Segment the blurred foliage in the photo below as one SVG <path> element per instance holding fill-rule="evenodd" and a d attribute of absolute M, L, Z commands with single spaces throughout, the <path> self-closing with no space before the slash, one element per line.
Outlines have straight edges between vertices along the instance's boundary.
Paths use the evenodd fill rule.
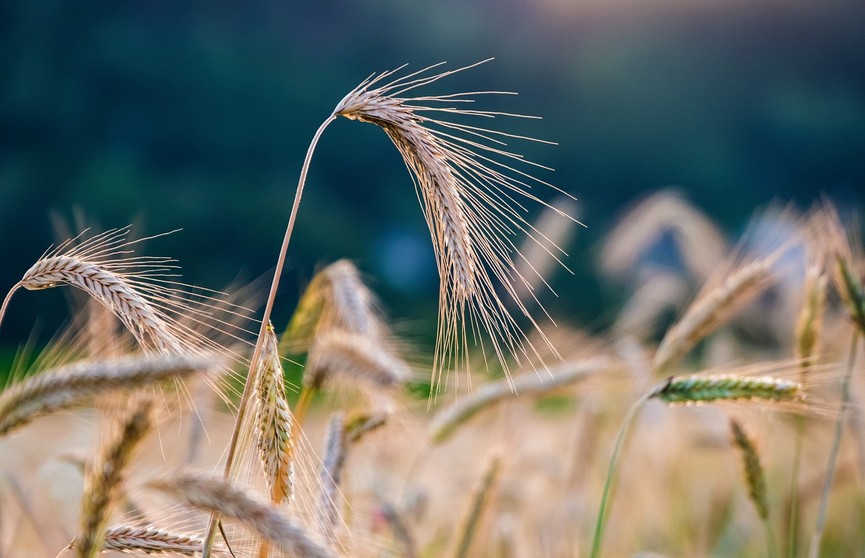
<path fill-rule="evenodd" d="M 517 90 L 521 96 L 490 99 L 489 108 L 544 116 L 544 121 L 506 121 L 499 125 L 511 131 L 558 141 L 560 146 L 514 145 L 529 158 L 556 168 L 551 180 L 580 200 L 580 219 L 589 225 L 568 248 L 574 277 L 557 272 L 555 314 L 589 327 L 601 327 L 613 318 L 608 304 L 616 292 L 597 283 L 593 247 L 624 207 L 646 192 L 674 184 L 728 229 L 736 229 L 755 207 L 777 198 L 806 206 L 823 191 L 843 206 L 862 203 L 865 179 L 865 3 L 858 1 L 687 2 L 477 0 L 432 2 L 365 0 L 286 3 L 273 0 L 150 2 L 15 0 L 0 3 L 0 229 L 4 245 L 0 284 L 5 292 L 52 242 L 51 211 L 69 219 L 77 207 L 105 228 L 139 221 L 139 236 L 183 227 L 184 231 L 148 245 L 147 253 L 179 258 L 187 281 L 219 289 L 237 277 L 254 278 L 267 272 L 277 254 L 302 158 L 314 130 L 341 97 L 367 75 L 408 62 L 414 69 L 446 59 L 456 66 L 495 56 L 498 60 L 442 84 L 446 90 Z M 345 256 L 357 260 L 395 317 L 413 320 L 404 329 L 424 339 L 434 328 L 437 278 L 428 236 L 407 172 L 385 136 L 375 128 L 341 121 L 326 134 L 314 160 L 277 309 L 275 323 L 286 322 L 298 294 L 317 266 Z M 3 345 L 25 338 L 40 314 L 51 324 L 62 320 L 64 306 L 22 293 L 15 299 L 3 328 Z"/>

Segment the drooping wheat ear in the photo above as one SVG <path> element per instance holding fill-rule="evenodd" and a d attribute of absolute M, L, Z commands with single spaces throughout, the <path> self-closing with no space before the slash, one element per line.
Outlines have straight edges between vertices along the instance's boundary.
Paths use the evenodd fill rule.
<path fill-rule="evenodd" d="M 182 499 L 191 506 L 217 512 L 224 517 L 235 520 L 262 537 L 279 546 L 286 552 L 298 558 L 330 558 L 335 555 L 315 541 L 303 527 L 281 515 L 278 508 L 271 503 L 261 499 L 258 495 L 219 479 L 208 479 L 187 475 L 149 483 L 152 488 L 171 494 Z"/>
<path fill-rule="evenodd" d="M 734 446 L 739 450 L 742 460 L 745 479 L 751 501 L 754 505 L 759 517 L 764 520 L 768 520 L 768 502 L 764 472 L 755 446 L 747 434 L 736 420 L 730 419 L 730 425 Z"/>
<path fill-rule="evenodd" d="M 733 374 L 694 374 L 669 378 L 652 391 L 651 397 L 673 404 L 694 404 L 718 401 L 755 400 L 798 402 L 804 400 L 805 394 L 802 385 L 796 382 L 768 376 L 752 377 Z"/>
<path fill-rule="evenodd" d="M 685 354 L 699 341 L 725 322 L 739 310 L 752 300 L 771 282 L 773 267 L 780 253 L 776 252 L 769 256 L 757 259 L 735 269 L 718 285 L 705 288 L 697 297 L 684 314 L 668 331 L 663 338 L 653 360 L 653 368 L 657 371 L 665 371 L 668 367 Z"/>
<path fill-rule="evenodd" d="M 407 380 L 410 373 L 405 363 L 396 357 L 385 347 L 380 346 L 374 339 L 340 330 L 330 330 L 316 338 L 311 348 L 304 375 L 304 385 L 318 390 L 328 377 L 339 376 L 349 377 L 362 386 L 366 386 L 372 389 L 392 389 Z"/>
<path fill-rule="evenodd" d="M 96 235 L 79 243 L 77 238 L 66 241 L 44 255 L 29 269 L 9 293 L 7 299 L 20 287 L 30 290 L 40 290 L 63 285 L 71 285 L 84 291 L 111 310 L 145 348 L 150 348 L 163 352 L 180 352 L 182 346 L 165 315 L 153 302 L 153 296 L 157 293 L 148 282 L 155 278 L 173 275 L 175 267 L 171 259 L 146 257 L 124 257 L 130 252 L 125 238 L 128 227 Z"/>
<path fill-rule="evenodd" d="M 320 474 L 320 491 L 318 499 L 318 522 L 328 544 L 334 546 L 336 542 L 336 535 L 335 531 L 339 514 L 337 503 L 341 501 L 341 496 L 339 492 L 346 455 L 346 438 L 344 430 L 344 414 L 336 413 L 331 418 L 328 428 L 326 451 Z"/>
<path fill-rule="evenodd" d="M 496 291 L 498 283 L 515 307 L 540 331 L 517 294 L 516 284 L 531 284 L 516 268 L 514 260 L 521 257 L 513 241 L 514 233 L 521 232 L 540 241 L 540 236 L 524 217 L 525 209 L 517 198 L 539 201 L 529 190 L 532 184 L 550 185 L 511 165 L 533 165 L 516 153 L 508 151 L 504 140 L 510 138 L 529 139 L 452 120 L 440 120 L 430 116 L 472 117 L 519 116 L 494 112 L 461 108 L 459 103 L 473 103 L 473 92 L 436 96 L 402 97 L 406 93 L 477 65 L 429 75 L 437 65 L 388 81 L 400 69 L 371 76 L 341 100 L 333 115 L 374 124 L 382 128 L 399 151 L 413 179 L 432 238 L 441 283 L 439 301 L 439 329 L 433 381 L 440 387 L 442 370 L 455 364 L 466 365 L 468 341 L 484 330 L 490 337 L 494 354 L 507 371 L 506 355 L 544 364 Z"/>
<path fill-rule="evenodd" d="M 151 384 L 174 377 L 185 377 L 197 372 L 213 370 L 219 367 L 220 361 L 212 357 L 202 356 L 161 355 L 144 357 L 140 356 L 100 361 L 84 361 L 39 373 L 11 386 L 0 394 L 0 436 L 5 434 L 39 416 L 78 404 L 86 398 L 117 389 L 129 389 Z"/>
<path fill-rule="evenodd" d="M 541 394 L 579 382 L 593 374 L 609 368 L 611 361 L 605 357 L 596 357 L 582 362 L 566 363 L 550 369 L 550 375 L 530 373 L 515 377 L 511 383 L 506 380 L 486 384 L 477 389 L 472 395 L 456 402 L 436 414 L 430 423 L 431 438 L 436 442 L 441 442 L 447 439 L 463 424 L 477 413 L 511 397 L 516 393 L 523 396 Z"/>
<path fill-rule="evenodd" d="M 269 325 L 266 333 L 267 337 L 263 350 L 259 372 L 256 376 L 255 395 L 255 409 L 256 443 L 272 503 L 278 505 L 291 495 L 293 470 L 291 459 L 292 439 L 292 418 L 286 398 L 283 369 L 277 347 L 278 343 L 273 327 Z"/>
<path fill-rule="evenodd" d="M 119 436 L 111 440 L 99 451 L 91 469 L 86 476 L 85 481 L 81 518 L 81 532 L 74 544 L 77 556 L 81 558 L 93 558 L 102 551 L 110 512 L 117 495 L 121 491 L 123 476 L 136 446 L 151 428 L 151 400 L 141 399 L 136 403 L 128 417 L 124 420 Z"/>
<path fill-rule="evenodd" d="M 174 532 L 151 526 L 121 525 L 108 527 L 101 551 L 106 552 L 110 551 L 131 554 L 196 556 L 200 555 L 203 539 L 198 535 Z M 217 548 L 214 555 L 220 558 L 226 558 L 230 556 L 226 548 Z"/>

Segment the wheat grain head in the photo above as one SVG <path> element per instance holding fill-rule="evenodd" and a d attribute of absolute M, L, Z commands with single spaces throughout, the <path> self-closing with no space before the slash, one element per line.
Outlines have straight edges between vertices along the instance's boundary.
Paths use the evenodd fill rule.
<path fill-rule="evenodd" d="M 453 367 L 468 367 L 468 347 L 470 342 L 480 343 L 483 332 L 489 336 L 493 353 L 507 373 L 509 369 L 508 358 L 524 359 L 543 368 L 544 362 L 511 313 L 509 303 L 536 329 L 541 329 L 518 294 L 518 284 L 526 287 L 533 298 L 532 282 L 520 272 L 514 261 L 522 257 L 512 239 L 517 232 L 535 239 L 540 245 L 551 244 L 525 220 L 523 200 L 544 203 L 529 190 L 535 185 L 549 185 L 516 166 L 523 164 L 543 168 L 508 150 L 505 140 L 512 138 L 529 139 L 437 116 L 493 118 L 518 115 L 462 108 L 479 94 L 499 92 L 457 93 L 448 95 L 403 97 L 407 93 L 474 66 L 430 74 L 437 65 L 406 75 L 394 78 L 399 69 L 371 76 L 342 99 L 334 111 L 334 115 L 374 124 L 383 129 L 400 153 L 413 179 L 431 235 L 440 278 L 438 339 L 433 368 L 433 383 L 439 389 L 444 388 L 442 372 Z M 545 251 L 557 252 L 556 246 L 544 246 Z M 504 299 L 499 296 L 497 288 L 506 293 Z"/>

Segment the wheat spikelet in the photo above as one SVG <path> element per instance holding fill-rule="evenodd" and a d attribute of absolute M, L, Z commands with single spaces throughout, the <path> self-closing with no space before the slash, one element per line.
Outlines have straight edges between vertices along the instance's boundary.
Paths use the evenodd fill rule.
<path fill-rule="evenodd" d="M 171 479 L 150 482 L 150 486 L 155 489 L 175 495 L 194 507 L 217 512 L 223 516 L 237 521 L 297 558 L 329 558 L 335 556 L 312 538 L 304 528 L 280 514 L 277 507 L 252 493 L 219 479 L 206 479 L 194 476 L 187 475 Z"/>
<path fill-rule="evenodd" d="M 93 466 L 86 476 L 81 517 L 81 533 L 73 545 L 79 558 L 94 558 L 102 549 L 106 531 L 110 510 L 121 488 L 122 479 L 135 447 L 140 442 L 150 429 L 151 423 L 150 413 L 152 404 L 148 399 L 139 400 L 124 422 L 119 436 L 109 441 L 98 454 Z"/>
<path fill-rule="evenodd" d="M 164 355 L 145 357 L 138 356 L 100 361 L 84 361 L 39 373 L 13 385 L 0 394 L 0 435 L 5 434 L 39 416 L 78 404 L 84 399 L 110 390 L 131 389 L 155 383 L 173 377 L 185 377 L 199 371 L 211 370 L 219 365 L 219 361 L 202 355 L 194 356 Z"/>
<path fill-rule="evenodd" d="M 710 333 L 751 300 L 771 281 L 773 266 L 779 255 L 775 253 L 767 257 L 757 259 L 734 270 L 718 285 L 702 292 L 689 307 L 681 318 L 668 330 L 658 348 L 653 361 L 653 366 L 656 371 L 664 371 L 679 358 L 689 351 L 696 343 Z"/>
<path fill-rule="evenodd" d="M 342 413 L 336 413 L 331 418 L 328 429 L 325 458 L 322 464 L 320 476 L 320 491 L 318 499 L 318 521 L 326 541 L 332 546 L 336 543 L 335 529 L 339 515 L 337 504 L 342 498 L 339 492 L 346 455 L 346 437 L 344 425 L 345 421 Z"/>
<path fill-rule="evenodd" d="M 293 472 L 291 460 L 292 438 L 292 420 L 285 393 L 283 370 L 277 348 L 277 339 L 272 326 L 268 325 L 267 336 L 263 350 L 260 369 L 256 377 L 254 397 L 255 406 L 256 443 L 272 503 L 279 504 L 290 496 Z"/>
<path fill-rule="evenodd" d="M 203 539 L 198 535 L 174 532 L 151 526 L 115 525 L 107 529 L 102 549 L 103 552 L 113 551 L 122 553 L 156 555 L 162 554 L 188 556 L 197 556 L 201 554 Z M 230 556 L 226 549 L 218 548 L 213 555 L 219 558 L 225 558 Z"/>
<path fill-rule="evenodd" d="M 768 502 L 764 472 L 755 446 L 752 441 L 736 420 L 730 419 L 730 426 L 733 438 L 733 443 L 738 449 L 742 458 L 745 478 L 751 500 L 761 520 L 768 520 Z"/>
<path fill-rule="evenodd" d="M 694 374 L 669 378 L 652 392 L 650 397 L 655 397 L 667 403 L 676 403 L 693 404 L 717 401 L 756 400 L 797 402 L 803 400 L 805 396 L 801 383 L 767 376 L 757 377 L 744 376 L 733 374 Z"/>
<path fill-rule="evenodd" d="M 503 139 L 519 137 L 466 124 L 432 118 L 429 114 L 444 114 L 491 118 L 505 114 L 459 108 L 457 103 L 472 102 L 471 93 L 405 98 L 403 94 L 473 66 L 431 75 L 425 73 L 433 67 L 382 83 L 395 74 L 396 70 L 370 77 L 343 98 L 334 110 L 334 115 L 374 124 L 382 128 L 398 150 L 412 176 L 432 238 L 440 279 L 438 342 L 434 365 L 434 383 L 441 389 L 442 371 L 454 364 L 467 366 L 467 343 L 482 331 L 489 334 L 495 356 L 507 371 L 506 353 L 519 360 L 524 357 L 531 362 L 544 364 L 496 291 L 495 283 L 500 284 L 518 310 L 540 331 L 517 292 L 516 285 L 523 284 L 531 289 L 531 282 L 521 275 L 513 260 L 521 256 L 511 238 L 516 231 L 534 238 L 540 236 L 525 219 L 518 197 L 539 201 L 529 190 L 532 183 L 549 185 L 524 172 L 497 160 L 528 162 L 520 156 L 506 150 Z"/>

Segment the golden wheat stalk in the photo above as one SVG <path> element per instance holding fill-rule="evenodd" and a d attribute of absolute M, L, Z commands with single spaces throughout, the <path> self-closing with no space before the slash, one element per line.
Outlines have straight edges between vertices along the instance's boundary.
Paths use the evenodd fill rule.
<path fill-rule="evenodd" d="M 209 479 L 188 475 L 148 483 L 154 489 L 171 494 L 182 499 L 191 506 L 217 513 L 222 516 L 235 520 L 296 558 L 331 558 L 335 555 L 313 539 L 304 527 L 281 515 L 278 508 L 270 502 L 261 499 L 258 495 L 219 479 Z"/>
<path fill-rule="evenodd" d="M 304 158 L 289 218 L 277 259 L 246 384 L 227 451 L 224 477 L 231 475 L 252 382 L 261 357 L 266 325 L 270 319 L 314 151 L 326 128 L 339 116 L 378 124 L 384 128 L 402 154 L 417 186 L 433 242 L 440 278 L 438 339 L 433 369 L 433 383 L 441 389 L 444 370 L 456 362 L 467 366 L 469 337 L 484 331 L 490 336 L 495 356 L 507 371 L 507 354 L 543 365 L 543 361 L 496 291 L 493 276 L 545 342 L 549 343 L 515 291 L 514 282 L 527 283 L 516 269 L 512 258 L 518 256 L 511 234 L 520 231 L 533 238 L 534 230 L 523 215 L 524 207 L 517 202 L 515 196 L 542 203 L 529 189 L 531 184 L 552 186 L 511 165 L 533 164 L 505 149 L 504 138 L 530 139 L 460 123 L 433 119 L 423 114 L 455 114 L 470 117 L 490 118 L 507 114 L 459 108 L 460 104 L 472 101 L 470 93 L 404 98 L 399 95 L 478 65 L 474 64 L 451 71 L 425 76 L 433 66 L 381 85 L 382 80 L 393 76 L 396 70 L 371 76 L 346 95 L 314 134 Z M 216 534 L 218 514 L 214 513 L 207 526 L 203 558 L 207 558 Z"/>
<path fill-rule="evenodd" d="M 291 460 L 292 441 L 292 416 L 286 399 L 283 369 L 277 349 L 278 342 L 273 327 L 269 325 L 266 333 L 267 339 L 265 343 L 259 372 L 256 376 L 255 393 L 255 407 L 256 443 L 271 499 L 274 504 L 281 504 L 291 493 L 293 472 Z"/>
<path fill-rule="evenodd" d="M 151 400 L 141 399 L 136 403 L 128 417 L 124 420 L 119 436 L 111 440 L 99 451 L 92 467 L 86 474 L 81 517 L 81 533 L 73 544 L 78 558 L 93 558 L 102 551 L 111 509 L 122 487 L 122 483 L 126 468 L 131 460 L 133 450 L 149 431 L 151 427 Z"/>
<path fill-rule="evenodd" d="M 798 402 L 804 400 L 805 394 L 801 383 L 768 376 L 755 377 L 732 374 L 693 374 L 669 378 L 652 391 L 650 396 L 672 404 L 694 404 L 718 401 L 759 400 L 778 402 Z"/>
<path fill-rule="evenodd" d="M 156 383 L 166 379 L 186 377 L 197 372 L 215 369 L 219 364 L 218 360 L 204 356 L 161 355 L 145 357 L 139 356 L 99 361 L 84 361 L 39 373 L 10 386 L 0 394 L 0 436 L 42 415 L 76 405 L 86 398 L 113 390 L 135 388 Z"/>

